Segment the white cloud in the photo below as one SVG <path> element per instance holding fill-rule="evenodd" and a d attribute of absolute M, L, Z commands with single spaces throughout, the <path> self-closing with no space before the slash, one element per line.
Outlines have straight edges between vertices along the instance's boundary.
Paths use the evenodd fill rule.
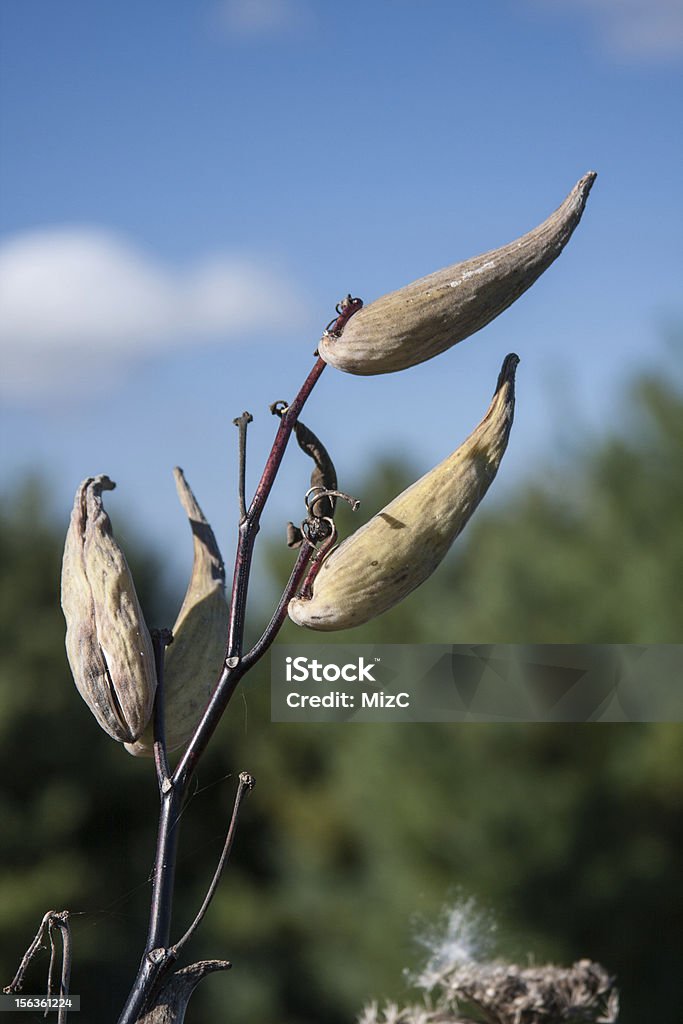
<path fill-rule="evenodd" d="M 679 0 L 534 0 L 537 6 L 547 9 L 573 12 L 582 9 L 591 17 L 602 41 L 613 54 L 632 58 L 662 60 L 683 56 L 683 3 Z"/>
<path fill-rule="evenodd" d="M 306 25 L 309 21 L 311 13 L 302 0 L 220 0 L 216 8 L 219 24 L 230 33 L 243 36 L 260 36 L 287 33 Z"/>
<path fill-rule="evenodd" d="M 301 324 L 305 317 L 304 304 L 288 283 L 272 271 L 247 260 L 217 255 L 183 271 L 173 271 L 121 238 L 104 230 L 72 227 L 23 233 L 0 245 L 0 380 L 6 394 L 35 394 L 73 381 L 75 365 L 82 381 L 94 380 L 104 366 L 108 373 L 122 372 L 138 358 L 194 342 L 197 338 L 230 339 L 256 331 L 272 330 Z"/>

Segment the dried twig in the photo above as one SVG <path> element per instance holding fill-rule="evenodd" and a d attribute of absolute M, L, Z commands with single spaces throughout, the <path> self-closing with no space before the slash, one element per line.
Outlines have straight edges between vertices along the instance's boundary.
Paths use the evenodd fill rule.
<path fill-rule="evenodd" d="M 62 943 L 62 962 L 59 993 L 60 998 L 68 996 L 69 990 L 72 955 L 69 921 L 69 911 L 60 911 L 48 911 L 43 917 L 35 937 L 22 958 L 18 969 L 11 983 L 2 990 L 8 994 L 14 994 L 22 990 L 25 975 L 35 957 L 45 949 L 46 932 L 50 947 L 50 957 L 47 981 L 47 996 L 52 996 L 52 979 L 56 952 L 54 941 L 53 930 L 59 930 Z M 68 1010 L 63 1006 L 58 1008 L 58 1024 L 65 1024 Z"/>

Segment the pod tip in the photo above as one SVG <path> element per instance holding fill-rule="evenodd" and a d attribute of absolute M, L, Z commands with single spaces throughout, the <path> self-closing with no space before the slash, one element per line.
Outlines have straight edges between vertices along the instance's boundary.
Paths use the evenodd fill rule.
<path fill-rule="evenodd" d="M 496 391 L 504 383 L 514 379 L 517 367 L 520 361 L 520 357 L 515 353 L 510 353 L 504 359 L 499 376 Z"/>
<path fill-rule="evenodd" d="M 101 494 L 102 491 L 108 491 L 116 489 L 116 483 L 110 479 L 107 475 L 101 474 L 94 478 L 88 478 L 88 481 L 92 486 L 94 494 Z"/>
<path fill-rule="evenodd" d="M 207 523 L 204 515 L 186 478 L 182 469 L 176 466 L 173 471 L 178 497 L 182 507 L 191 522 L 194 521 L 201 523 Z"/>

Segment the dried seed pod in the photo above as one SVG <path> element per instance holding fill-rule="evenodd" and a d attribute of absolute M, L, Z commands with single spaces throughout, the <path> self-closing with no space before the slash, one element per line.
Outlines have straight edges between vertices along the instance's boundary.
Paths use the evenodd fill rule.
<path fill-rule="evenodd" d="M 83 481 L 76 494 L 64 550 L 61 585 L 61 603 L 67 625 L 66 642 L 67 655 L 76 686 L 100 725 L 110 736 L 121 742 L 134 741 L 141 735 L 151 715 L 156 684 L 153 647 L 125 557 L 113 536 L 111 523 L 102 503 L 102 491 L 114 489 L 115 483 L 103 475 Z"/>
<path fill-rule="evenodd" d="M 355 312 L 337 337 L 332 333 L 324 335 L 319 346 L 320 357 L 337 368 L 360 376 L 398 371 L 431 358 L 479 330 L 500 314 L 531 286 L 559 255 L 579 222 L 596 174 L 590 171 L 575 186 L 562 204 L 547 220 L 530 232 L 505 246 L 438 271 L 378 299 Z"/>
<path fill-rule="evenodd" d="M 350 537 L 325 560 L 314 582 L 311 599 L 293 598 L 288 607 L 289 617 L 299 625 L 319 630 L 337 630 L 361 625 L 397 604 L 429 576 L 436 568 L 481 501 L 495 476 L 506 447 L 514 413 L 514 382 L 518 357 L 512 353 L 504 360 L 494 397 L 484 418 L 467 440 L 451 455 L 406 490 Z"/>
<path fill-rule="evenodd" d="M 328 451 L 316 435 L 300 421 L 296 422 L 294 430 L 298 446 L 315 462 L 310 479 L 311 488 L 319 488 L 323 490 L 336 490 L 338 485 L 336 471 Z M 331 496 L 324 496 L 313 503 L 311 509 L 314 516 L 321 518 L 333 516 L 336 503 L 335 498 Z"/>
<path fill-rule="evenodd" d="M 173 642 L 167 650 L 164 665 L 164 694 L 166 745 L 170 751 L 187 742 L 203 714 L 214 686 L 221 672 L 226 650 L 228 625 L 228 607 L 225 595 L 225 568 L 214 534 L 180 468 L 175 468 L 174 475 L 179 498 L 188 517 L 193 536 L 194 555 L 192 573 L 183 603 L 173 629 Z M 151 722 L 136 743 L 126 745 L 126 749 L 135 756 L 151 756 L 153 752 L 153 726 Z"/>

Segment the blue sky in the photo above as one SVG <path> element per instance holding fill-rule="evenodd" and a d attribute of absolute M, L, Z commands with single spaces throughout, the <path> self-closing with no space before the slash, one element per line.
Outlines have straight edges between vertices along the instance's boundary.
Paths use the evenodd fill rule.
<path fill-rule="evenodd" d="M 127 516 L 181 569 L 190 563 L 190 539 L 173 491 L 171 466 L 182 464 L 230 559 L 235 521 L 236 415 L 248 408 L 254 415 L 249 476 L 254 486 L 274 428 L 267 403 L 292 397 L 311 364 L 311 354 L 336 302 L 348 291 L 371 300 L 433 270 L 506 243 L 542 221 L 589 168 L 599 171 L 583 220 L 564 254 L 523 298 L 484 330 L 428 364 L 387 377 L 355 378 L 327 368 L 304 417 L 332 449 L 342 485 L 353 491 L 374 453 L 407 454 L 423 472 L 457 446 L 481 418 L 505 353 L 520 353 L 517 420 L 493 499 L 541 461 L 552 465 L 558 447 L 592 428 L 618 427 L 620 386 L 632 370 L 662 362 L 662 333 L 681 320 L 681 240 L 683 5 L 679 0 L 496 0 L 478 3 L 349 0 L 343 5 L 302 0 L 120 0 L 115 4 L 0 0 L 0 294 L 2 490 L 10 490 L 29 468 L 48 474 L 57 511 L 65 517 L 81 478 L 106 471 L 119 485 L 107 501 L 113 517 Z M 300 517 L 309 467 L 291 453 L 267 523 Z"/>

